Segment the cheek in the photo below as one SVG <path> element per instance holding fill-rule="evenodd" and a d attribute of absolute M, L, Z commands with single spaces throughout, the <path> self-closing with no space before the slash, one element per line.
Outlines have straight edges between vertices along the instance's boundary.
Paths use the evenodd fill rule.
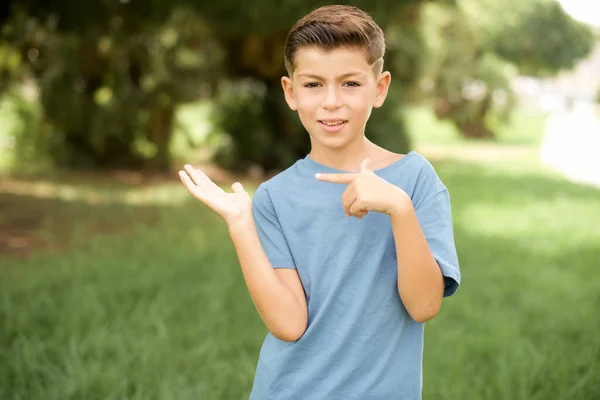
<path fill-rule="evenodd" d="M 366 98 L 365 96 L 355 96 L 348 99 L 347 104 L 350 109 L 356 114 L 360 115 L 364 115 L 369 114 L 371 108 L 373 104 L 370 98 Z"/>
<path fill-rule="evenodd" d="M 314 113 L 319 106 L 319 102 L 317 96 L 297 96 L 296 100 L 298 111 L 304 114 L 310 114 Z"/>
<path fill-rule="evenodd" d="M 374 100 L 374 96 L 371 91 L 366 88 L 362 88 L 359 90 L 353 91 L 349 91 L 344 94 L 344 101 L 347 106 L 357 110 L 368 108 L 372 105 Z"/>

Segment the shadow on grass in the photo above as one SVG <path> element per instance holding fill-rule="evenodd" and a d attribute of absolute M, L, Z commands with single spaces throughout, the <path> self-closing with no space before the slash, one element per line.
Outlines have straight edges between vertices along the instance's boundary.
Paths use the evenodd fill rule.
<path fill-rule="evenodd" d="M 36 251 L 63 251 L 73 245 L 85 245 L 86 239 L 99 234 L 117 234 L 142 228 L 152 228 L 157 224 L 161 211 L 161 207 L 140 205 L 133 206 L 114 201 L 99 202 L 93 197 L 86 200 L 67 200 L 55 198 L 38 197 L 35 193 L 27 194 L 0 193 L 0 255 L 17 256 L 27 256 Z"/>

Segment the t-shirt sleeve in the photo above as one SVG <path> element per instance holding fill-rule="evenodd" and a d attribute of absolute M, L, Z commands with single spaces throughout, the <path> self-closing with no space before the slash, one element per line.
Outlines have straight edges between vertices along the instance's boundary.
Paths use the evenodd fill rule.
<path fill-rule="evenodd" d="M 445 287 L 443 297 L 448 297 L 455 293 L 459 286 L 461 277 L 454 237 L 450 197 L 447 189 L 443 189 L 421 204 L 416 206 L 416 213 L 422 229 L 431 251 L 438 264 L 441 269 L 444 279 Z"/>
<path fill-rule="evenodd" d="M 259 238 L 267 257 L 274 268 L 281 268 L 296 269 L 287 241 L 283 233 L 282 228 L 268 191 L 262 184 L 255 193 L 252 200 L 253 206 L 253 214 Z"/>

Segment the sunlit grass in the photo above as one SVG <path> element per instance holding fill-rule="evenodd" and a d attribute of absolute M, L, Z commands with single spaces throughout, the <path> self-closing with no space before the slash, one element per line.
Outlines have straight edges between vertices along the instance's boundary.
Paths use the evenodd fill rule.
<path fill-rule="evenodd" d="M 90 182 L 89 184 L 64 181 L 47 180 L 39 179 L 31 182 L 20 180 L 6 179 L 4 183 L 0 184 L 0 189 L 13 194 L 25 195 L 40 199 L 54 199 L 68 201 L 82 201 L 92 204 L 104 203 L 135 204 L 179 204 L 188 198 L 188 194 L 175 189 L 180 189 L 182 183 L 170 180 L 158 185 L 133 186 L 124 184 L 116 184 L 107 179 L 97 182 Z"/>
<path fill-rule="evenodd" d="M 409 107 L 404 113 L 409 131 L 416 146 L 433 144 L 440 145 L 455 145 L 459 144 L 463 146 L 475 145 L 482 142 L 489 144 L 513 146 L 513 145 L 528 146 L 538 146 L 542 141 L 546 116 L 537 112 L 529 112 L 517 109 L 513 111 L 507 121 L 502 121 L 490 119 L 490 127 L 497 136 L 497 140 L 490 141 L 486 140 L 466 140 L 462 139 L 457 127 L 448 119 L 438 120 L 429 107 Z"/>

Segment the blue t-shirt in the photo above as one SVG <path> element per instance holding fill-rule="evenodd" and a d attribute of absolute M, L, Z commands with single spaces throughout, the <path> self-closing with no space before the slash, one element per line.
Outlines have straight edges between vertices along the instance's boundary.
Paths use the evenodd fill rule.
<path fill-rule="evenodd" d="M 424 324 L 415 322 L 406 311 L 397 289 L 397 259 L 390 217 L 384 213 L 370 212 L 362 219 L 345 216 L 341 197 L 347 185 L 318 181 L 314 173 L 335 173 L 344 172 L 320 164 L 307 156 L 276 176 L 260 185 L 253 198 L 253 211 L 260 239 L 266 254 L 274 268 L 292 268 L 297 270 L 304 288 L 308 310 L 308 326 L 302 337 L 295 342 L 281 341 L 268 333 L 261 349 L 250 400 L 393 400 L 421 400 L 422 384 L 422 361 Z M 460 273 L 454 239 L 449 194 L 430 163 L 420 154 L 411 152 L 394 163 L 375 172 L 378 176 L 403 189 L 412 199 L 421 227 L 445 278 L 445 296 L 453 295 L 459 285 Z"/>

